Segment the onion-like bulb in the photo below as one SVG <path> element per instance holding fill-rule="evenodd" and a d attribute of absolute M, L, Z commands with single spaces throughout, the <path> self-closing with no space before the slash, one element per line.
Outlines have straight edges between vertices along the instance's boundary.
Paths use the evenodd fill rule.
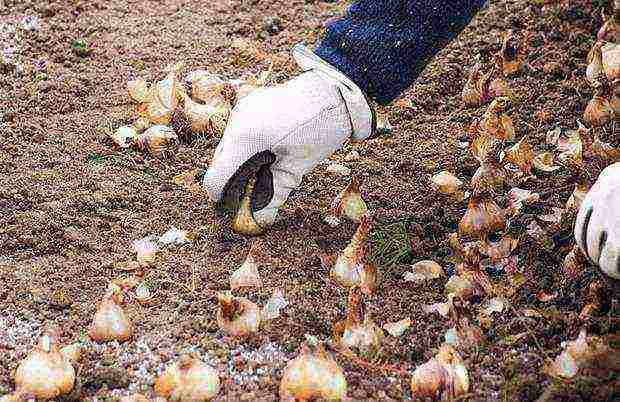
<path fill-rule="evenodd" d="M 188 74 L 185 81 L 191 84 L 191 94 L 193 98 L 205 103 L 209 103 L 215 98 L 221 96 L 222 89 L 225 83 L 225 81 L 220 76 L 208 72 L 204 70 L 197 70 Z"/>
<path fill-rule="evenodd" d="M 346 399 L 347 383 L 342 370 L 334 359 L 314 337 L 306 336 L 307 340 L 302 346 L 299 355 L 288 363 L 284 370 L 279 392 L 280 400 L 284 402 L 305 401 L 319 399 L 334 401 Z"/>
<path fill-rule="evenodd" d="M 411 383 L 412 395 L 418 398 L 429 397 L 435 400 L 452 400 L 459 396 L 465 395 L 469 389 L 469 379 L 468 372 L 460 357 L 453 347 L 444 343 L 440 348 L 438 354 L 427 362 L 417 367 L 412 376 Z"/>
<path fill-rule="evenodd" d="M 620 43 L 620 11 L 616 1 L 614 4 L 614 13 L 610 17 L 606 19 L 605 23 L 602 25 L 597 34 L 597 39 L 600 41 L 615 43 Z"/>
<path fill-rule="evenodd" d="M 251 301 L 245 298 L 239 297 L 234 297 L 229 291 L 224 293 L 218 293 L 219 308 L 217 314 L 217 323 L 222 330 L 232 336 L 237 337 L 242 337 L 257 332 L 259 328 L 261 319 L 261 312 L 259 307 Z"/>
<path fill-rule="evenodd" d="M 264 229 L 255 221 L 252 210 L 252 196 L 256 182 L 256 178 L 253 177 L 248 179 L 243 197 L 239 205 L 239 208 L 234 218 L 232 225 L 233 232 L 234 231 L 241 234 L 252 236 L 256 236 L 264 233 Z"/>
<path fill-rule="evenodd" d="M 330 271 L 330 278 L 343 286 L 348 287 L 359 285 L 366 293 L 372 293 L 376 289 L 378 276 L 376 267 L 366 260 L 366 242 L 372 229 L 372 222 L 370 217 L 366 215 L 362 217 L 360 224 L 348 246 L 338 255 L 333 266 Z"/>
<path fill-rule="evenodd" d="M 499 230 L 503 230 L 506 226 L 506 222 L 503 210 L 499 207 L 486 191 L 474 191 L 469 201 L 468 208 L 465 214 L 459 224 L 459 231 L 461 235 L 472 236 L 476 236 L 485 241 L 489 234 Z"/>
<path fill-rule="evenodd" d="M 258 263 L 261 259 L 262 255 L 262 245 L 258 242 L 252 243 L 252 245 L 244 263 L 236 270 L 233 273 L 230 278 L 230 282 L 231 290 L 235 291 L 241 288 L 250 287 L 262 287 L 262 281 L 258 269 Z"/>
<path fill-rule="evenodd" d="M 522 171 L 526 173 L 530 173 L 532 165 L 535 155 L 532 147 L 529 143 L 526 134 L 521 140 L 511 147 L 505 151 L 505 156 L 504 161 L 512 163 L 518 166 Z"/>
<path fill-rule="evenodd" d="M 442 171 L 437 173 L 431 177 L 430 181 L 432 189 L 442 194 L 453 196 L 456 198 L 462 198 L 463 194 L 462 190 L 463 182 L 455 176 L 449 171 Z"/>
<path fill-rule="evenodd" d="M 497 54 L 495 57 L 495 64 L 493 70 L 493 75 L 494 77 L 490 83 L 488 88 L 489 98 L 508 97 L 512 95 L 510 88 L 505 76 L 503 68 L 503 63 L 501 55 Z"/>
<path fill-rule="evenodd" d="M 590 84 L 594 84 L 598 81 L 599 77 L 603 70 L 602 52 L 601 49 L 604 44 L 605 43 L 601 41 L 597 41 L 593 46 L 590 51 L 588 55 L 587 60 L 588 65 L 586 71 L 586 76 Z"/>
<path fill-rule="evenodd" d="M 157 395 L 164 397 L 171 401 L 187 402 L 204 401 L 212 399 L 219 393 L 220 387 L 220 381 L 218 373 L 216 370 L 203 362 L 188 355 L 182 355 L 177 361 L 168 366 L 162 374 L 156 380 L 154 388 Z"/>
<path fill-rule="evenodd" d="M 177 75 L 183 67 L 183 63 L 178 63 L 167 67 L 168 72 L 166 78 L 153 85 L 150 90 L 144 105 L 141 109 L 141 115 L 148 118 L 154 125 L 169 125 L 173 113 L 177 107 L 179 99 L 184 92 L 178 80 Z"/>
<path fill-rule="evenodd" d="M 380 327 L 375 324 L 370 316 L 365 310 L 365 305 L 362 299 L 362 291 L 359 287 L 355 286 L 350 288 L 348 298 L 347 316 L 346 320 L 337 323 L 334 327 L 334 339 L 341 348 L 357 350 L 360 356 L 367 359 L 375 357 L 379 351 L 384 334 Z"/>
<path fill-rule="evenodd" d="M 597 155 L 602 158 L 611 162 L 616 162 L 620 161 L 620 148 L 615 148 L 608 143 L 601 141 L 599 136 L 595 133 L 594 138 L 591 147 L 592 151 Z"/>
<path fill-rule="evenodd" d="M 509 98 L 505 97 L 500 97 L 493 100 L 489 106 L 482 119 L 480 128 L 501 141 L 512 141 L 515 136 L 515 132 L 512 119 L 507 115 L 504 112 L 511 107 L 511 102 Z"/>
<path fill-rule="evenodd" d="M 611 43 L 607 43 L 601 47 L 602 59 L 602 67 L 606 77 L 610 82 L 620 79 L 620 44 Z"/>
<path fill-rule="evenodd" d="M 206 103 L 199 103 L 192 100 L 189 96 L 184 96 L 184 114 L 191 128 L 192 132 L 199 134 L 204 134 L 221 135 L 225 130 L 230 110 L 230 106 L 224 101 L 220 99 L 213 99 Z"/>
<path fill-rule="evenodd" d="M 175 150 L 178 141 L 178 137 L 172 129 L 163 125 L 154 125 L 138 136 L 136 143 L 139 148 L 143 150 L 147 150 L 149 154 L 155 157 L 162 157 Z"/>
<path fill-rule="evenodd" d="M 143 103 L 147 101 L 149 93 L 149 86 L 147 81 L 142 78 L 137 78 L 133 80 L 130 80 L 127 85 L 128 89 L 129 96 L 135 101 L 139 103 Z"/>
<path fill-rule="evenodd" d="M 110 137 L 117 146 L 121 148 L 129 148 L 137 140 L 138 136 L 138 131 L 134 127 L 130 126 L 121 126 L 111 133 Z"/>
<path fill-rule="evenodd" d="M 481 166 L 477 169 L 472 178 L 472 188 L 479 190 L 490 189 L 498 191 L 502 189 L 507 180 L 507 173 L 499 160 L 499 156 L 497 150 L 490 150 L 483 161 L 481 162 Z M 500 143 L 495 143 L 498 149 L 501 145 Z"/>
<path fill-rule="evenodd" d="M 75 380 L 75 371 L 70 360 L 63 355 L 59 350 L 58 329 L 50 327 L 46 329 L 35 347 L 19 365 L 15 373 L 15 377 L 16 395 L 31 395 L 39 399 L 52 399 L 64 394 L 70 393 L 74 386 Z"/>
<path fill-rule="evenodd" d="M 329 216 L 331 220 L 337 219 L 343 215 L 354 222 L 359 223 L 364 215 L 368 214 L 368 208 L 360 193 L 360 187 L 362 183 L 361 179 L 353 175 L 349 184 L 332 202 Z"/>
<path fill-rule="evenodd" d="M 461 98 L 466 106 L 475 107 L 479 106 L 487 102 L 490 98 L 489 92 L 490 82 L 494 72 L 493 69 L 484 63 L 478 61 L 471 71 L 461 93 Z"/>
<path fill-rule="evenodd" d="M 117 286 L 111 286 L 99 304 L 88 333 L 91 339 L 96 342 L 119 341 L 125 341 L 131 338 L 133 334 L 133 327 L 128 317 L 121 306 L 122 300 L 122 290 Z"/>

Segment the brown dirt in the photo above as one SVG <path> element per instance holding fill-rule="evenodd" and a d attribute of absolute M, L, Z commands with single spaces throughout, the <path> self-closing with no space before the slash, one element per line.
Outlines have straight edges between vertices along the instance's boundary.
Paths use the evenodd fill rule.
<path fill-rule="evenodd" d="M 306 332 L 328 339 L 333 324 L 345 316 L 346 291 L 331 283 L 315 255 L 318 250 L 337 251 L 345 246 L 355 227 L 347 223 L 334 230 L 322 222 L 328 204 L 347 181 L 324 173 L 324 164 L 308 175 L 282 211 L 280 221 L 264 238 L 271 261 L 260 268 L 265 287 L 246 295 L 262 304 L 276 285 L 283 288 L 291 304 L 280 318 L 249 340 L 232 340 L 216 328 L 214 291 L 227 288 L 229 274 L 243 261 L 250 240 L 230 232 L 228 218 L 217 214 L 203 195 L 194 195 L 171 183 L 172 176 L 195 167 L 206 168 L 218 138 L 203 138 L 182 146 L 173 157 L 159 161 L 135 152 L 115 151 L 100 126 L 133 117 L 134 108 L 125 92 L 125 83 L 132 74 L 158 78 L 166 64 L 183 59 L 190 68 L 205 68 L 233 78 L 265 68 L 266 63 L 247 65 L 235 59 L 229 47 L 232 37 L 249 38 L 260 49 L 278 57 L 274 80 L 282 81 L 296 72 L 287 50 L 297 41 L 315 42 L 325 21 L 340 14 L 343 4 L 319 1 L 177 0 L 155 1 L 9 1 L 0 14 L 2 23 L 15 24 L 25 15 L 38 15 L 41 27 L 38 32 L 23 32 L 23 74 L 18 77 L 11 71 L 1 75 L 3 121 L 0 125 L 0 277 L 5 285 L 0 290 L 0 394 L 13 390 L 12 372 L 33 345 L 44 323 L 55 320 L 64 329 L 63 342 L 82 341 L 87 349 L 81 371 L 81 400 L 115 398 L 135 389 L 151 395 L 154 375 L 181 352 L 195 351 L 221 371 L 223 386 L 218 400 L 276 400 L 282 367 L 294 356 Z M 599 13 L 588 1 L 570 1 L 568 8 L 541 13 L 534 1 L 497 1 L 433 62 L 404 98 L 412 103 L 390 108 L 393 135 L 359 144 L 350 144 L 332 158 L 339 161 L 354 148 L 362 155 L 359 160 L 345 163 L 364 179 L 363 190 L 376 219 L 372 250 L 383 279 L 377 294 L 369 302 L 369 309 L 378 324 L 412 317 L 412 329 L 398 339 L 388 338 L 383 348 L 383 360 L 410 371 L 435 354 L 451 321 L 422 312 L 422 305 L 443 300 L 443 279 L 420 285 L 402 282 L 409 263 L 432 258 L 451 271 L 447 235 L 455 231 L 466 206 L 443 199 L 430 190 L 428 178 L 443 168 L 468 181 L 478 165 L 457 144 L 472 118 L 485 110 L 463 108 L 459 94 L 477 48 L 498 49 L 502 32 L 531 20 L 535 31 L 535 47 L 529 58 L 531 67 L 510 82 L 516 90 L 514 114 L 518 137 L 527 134 L 537 150 L 545 149 L 545 132 L 556 126 L 574 129 L 591 94 L 583 78 L 587 53 L 600 22 Z M 472 384 L 467 400 L 534 400 L 544 393 L 548 400 L 599 401 L 618 398 L 618 373 L 583 375 L 566 382 L 553 381 L 542 372 L 542 365 L 561 351 L 561 342 L 575 338 L 580 328 L 604 337 L 618 332 L 617 302 L 608 283 L 603 286 L 601 307 L 588 319 L 579 318 L 590 282 L 605 279 L 589 265 L 575 280 L 568 280 L 560 266 L 572 243 L 566 232 L 555 235 L 553 248 L 546 249 L 524 234 L 523 226 L 547 206 L 562 207 L 572 190 L 569 172 L 563 171 L 528 182 L 526 187 L 546 194 L 542 206 L 529 208 L 516 232 L 520 237 L 518 266 L 525 279 L 509 299 L 514 309 L 495 316 L 477 353 L 464 353 Z M 148 282 L 157 293 L 154 307 L 128 306 L 136 330 L 134 341 L 98 345 L 89 341 L 86 330 L 108 281 L 121 274 L 112 264 L 130 258 L 132 240 L 165 232 L 171 224 L 199 235 L 193 245 L 166 248 L 155 268 L 147 273 Z M 355 400 L 400 400 L 410 398 L 409 376 L 369 371 L 339 356 L 349 383 L 349 395 Z M 86 39 L 92 51 L 86 58 L 74 54 L 70 46 L 75 39 Z M 599 159 L 586 154 L 587 172 L 593 180 L 603 165 Z M 278 16 L 283 30 L 272 35 L 265 32 L 265 19 Z M 541 72 L 547 61 L 559 61 L 560 67 L 554 76 Z M 46 80 L 34 71 L 34 60 L 46 60 Z M 602 138 L 619 146 L 618 134 L 607 128 Z M 545 109 L 553 116 L 547 123 L 536 120 L 535 112 Z M 536 308 L 542 317 L 525 317 L 513 312 Z M 544 303 L 534 296 L 543 290 L 558 296 Z M 493 275 L 496 284 L 508 283 L 505 273 Z"/>

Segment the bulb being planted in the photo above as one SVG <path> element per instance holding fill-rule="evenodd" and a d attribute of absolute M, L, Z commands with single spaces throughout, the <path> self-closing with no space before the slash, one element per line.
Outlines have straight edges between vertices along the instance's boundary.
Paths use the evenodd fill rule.
<path fill-rule="evenodd" d="M 239 208 L 234 218 L 232 225 L 233 232 L 234 231 L 241 234 L 252 236 L 257 236 L 264 233 L 264 229 L 258 225 L 254 218 L 252 210 L 252 196 L 256 182 L 256 178 L 253 177 L 248 180 L 243 197 L 240 203 Z"/>
<path fill-rule="evenodd" d="M 440 347 L 438 354 L 427 362 L 417 367 L 412 376 L 411 383 L 411 388 L 413 396 L 419 398 L 429 397 L 435 400 L 452 400 L 467 393 L 469 389 L 469 381 L 468 372 L 459 355 L 452 346 L 445 344 Z"/>
<path fill-rule="evenodd" d="M 122 289 L 116 285 L 112 284 L 99 304 L 88 333 L 91 339 L 96 342 L 119 341 L 125 341 L 129 339 L 133 336 L 133 327 L 128 317 L 122 307 Z"/>
<path fill-rule="evenodd" d="M 230 280 L 231 290 L 235 291 L 241 288 L 251 287 L 255 287 L 259 288 L 262 287 L 262 281 L 258 269 L 258 262 L 261 261 L 263 253 L 262 246 L 259 242 L 254 242 L 252 245 L 244 263 L 231 275 Z"/>
<path fill-rule="evenodd" d="M 219 306 L 217 314 L 217 323 L 222 330 L 232 336 L 237 337 L 243 337 L 257 332 L 259 328 L 261 320 L 261 310 L 254 302 L 242 297 L 233 297 L 230 291 L 217 294 Z"/>
<path fill-rule="evenodd" d="M 288 363 L 284 370 L 279 390 L 280 400 L 284 402 L 307 401 L 318 399 L 333 401 L 346 401 L 347 383 L 342 370 L 338 364 L 329 353 L 325 351 L 324 347 L 315 337 L 306 335 L 306 341 L 302 346 L 299 355 Z"/>
<path fill-rule="evenodd" d="M 379 353 L 382 340 L 384 336 L 383 331 L 373 321 L 370 316 L 365 310 L 365 305 L 362 299 L 362 292 L 359 287 L 355 286 L 349 289 L 347 315 L 346 320 L 337 323 L 334 327 L 334 340 L 342 349 L 353 349 L 357 350 L 360 356 L 367 359 L 372 358 Z"/>
<path fill-rule="evenodd" d="M 75 372 L 70 359 L 59 351 L 58 328 L 48 326 L 34 348 L 18 366 L 15 375 L 16 395 L 28 395 L 40 399 L 52 399 L 71 392 L 75 382 Z"/>
<path fill-rule="evenodd" d="M 349 184 L 332 202 L 329 215 L 324 219 L 332 226 L 337 226 L 340 217 L 344 216 L 354 222 L 359 223 L 364 215 L 368 214 L 368 208 L 360 193 L 360 187 L 362 183 L 361 179 L 353 175 Z"/>
<path fill-rule="evenodd" d="M 367 261 L 366 254 L 366 243 L 372 229 L 372 220 L 368 215 L 364 215 L 350 243 L 336 259 L 330 271 L 330 277 L 336 282 L 346 287 L 359 286 L 367 293 L 372 293 L 376 290 L 378 276 L 376 267 L 371 263 Z"/>
<path fill-rule="evenodd" d="M 183 111 L 192 132 L 198 134 L 222 135 L 226 127 L 230 111 L 230 107 L 228 103 L 218 98 L 210 100 L 208 103 L 200 103 L 196 102 L 187 95 L 183 96 L 184 107 Z"/>
<path fill-rule="evenodd" d="M 182 62 L 166 67 L 167 75 L 165 79 L 154 84 L 151 88 L 146 98 L 145 103 L 141 104 L 140 114 L 149 119 L 154 125 L 169 125 L 173 113 L 177 107 L 179 99 L 184 92 L 178 80 L 177 76 L 183 68 Z"/>
<path fill-rule="evenodd" d="M 218 394 L 220 389 L 220 381 L 219 376 L 216 370 L 200 360 L 187 355 L 182 355 L 177 361 L 168 366 L 164 372 L 157 378 L 154 388 L 157 395 L 164 397 L 171 401 L 187 402 L 204 401 L 210 400 Z"/>

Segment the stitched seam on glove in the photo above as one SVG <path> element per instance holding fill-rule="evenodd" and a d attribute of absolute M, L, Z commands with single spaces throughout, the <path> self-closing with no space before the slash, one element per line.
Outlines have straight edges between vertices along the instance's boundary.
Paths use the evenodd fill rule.
<path fill-rule="evenodd" d="M 280 144 L 284 141 L 288 139 L 291 135 L 299 129 L 313 122 L 319 117 L 325 113 L 335 110 L 343 106 L 341 105 L 335 105 L 333 106 L 327 107 L 320 110 L 316 115 L 302 123 L 298 124 L 276 141 L 274 142 L 272 146 L 276 146 Z"/>

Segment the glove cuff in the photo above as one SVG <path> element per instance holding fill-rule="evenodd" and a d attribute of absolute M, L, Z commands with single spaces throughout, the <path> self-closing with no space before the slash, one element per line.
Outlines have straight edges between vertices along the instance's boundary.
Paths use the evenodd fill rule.
<path fill-rule="evenodd" d="M 293 49 L 293 56 L 299 67 L 304 71 L 308 71 L 312 70 L 319 74 L 322 78 L 331 82 L 339 89 L 350 115 L 352 127 L 352 138 L 355 140 L 364 140 L 374 136 L 376 129 L 376 120 L 374 117 L 374 113 L 362 90 L 352 81 L 330 64 L 322 59 L 302 44 L 296 44 Z"/>

